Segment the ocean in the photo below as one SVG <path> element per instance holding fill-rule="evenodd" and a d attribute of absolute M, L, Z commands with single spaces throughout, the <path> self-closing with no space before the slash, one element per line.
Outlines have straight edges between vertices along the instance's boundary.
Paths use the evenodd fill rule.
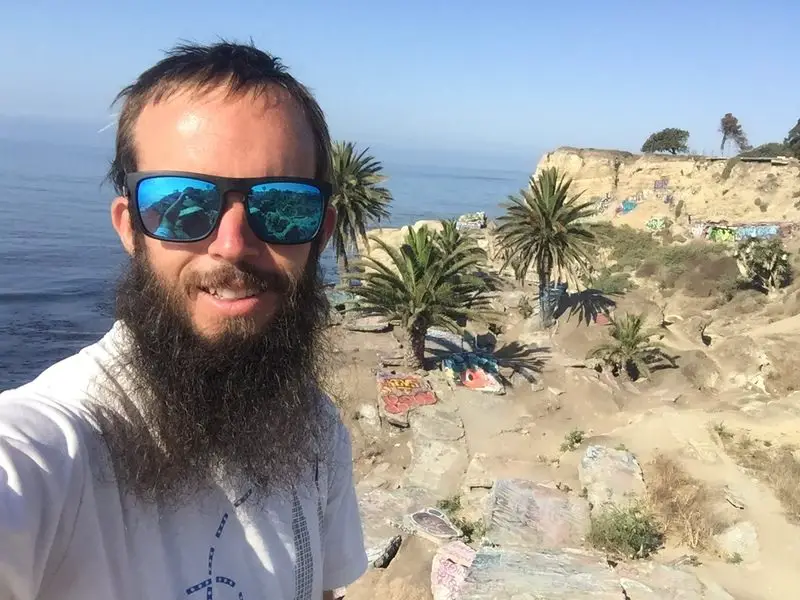
<path fill-rule="evenodd" d="M 100 338 L 112 324 L 114 285 L 127 260 L 110 223 L 109 208 L 114 192 L 103 181 L 110 157 L 110 149 L 95 146 L 55 145 L 43 141 L 0 140 L 0 319 L 0 390 L 15 387 L 33 378 L 48 366 Z M 423 219 L 451 218 L 467 212 L 482 210 L 492 217 L 500 213 L 499 203 L 526 184 L 529 173 L 459 167 L 416 166 L 384 161 L 384 169 L 389 178 L 386 184 L 395 196 L 390 219 L 381 225 L 393 228 Z M 337 276 L 332 252 L 326 251 L 321 260 L 326 279 L 333 282 Z"/>

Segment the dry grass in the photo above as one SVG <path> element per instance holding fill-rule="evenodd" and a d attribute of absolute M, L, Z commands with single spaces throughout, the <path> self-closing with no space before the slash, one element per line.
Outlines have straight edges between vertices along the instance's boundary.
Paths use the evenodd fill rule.
<path fill-rule="evenodd" d="M 781 503 L 789 519 L 795 523 L 800 523 L 800 461 L 795 453 L 795 447 L 788 445 L 775 446 L 767 440 L 754 440 L 747 435 L 720 437 L 726 452 L 741 466 L 752 471 L 760 479 L 768 483 Z"/>
<path fill-rule="evenodd" d="M 693 477 L 675 460 L 663 455 L 657 455 L 647 469 L 648 493 L 648 501 L 654 512 L 662 521 L 667 535 L 678 539 L 693 549 L 704 548 L 708 546 L 712 536 L 722 530 L 723 523 L 714 511 L 714 498 L 710 490 L 700 481 Z"/>

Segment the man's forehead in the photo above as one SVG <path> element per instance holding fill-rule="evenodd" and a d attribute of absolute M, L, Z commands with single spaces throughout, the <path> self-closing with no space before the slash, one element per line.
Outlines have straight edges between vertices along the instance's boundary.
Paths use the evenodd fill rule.
<path fill-rule="evenodd" d="M 204 162 L 225 162 L 224 176 L 264 176 L 258 165 L 267 163 L 274 174 L 311 177 L 314 171 L 314 136 L 310 124 L 298 102 L 284 89 L 278 86 L 270 86 L 264 90 L 232 93 L 228 87 L 221 86 L 210 90 L 190 87 L 177 90 L 145 105 L 134 127 L 134 137 L 141 170 L 167 169 L 200 171 L 215 174 L 207 168 L 200 169 Z"/>

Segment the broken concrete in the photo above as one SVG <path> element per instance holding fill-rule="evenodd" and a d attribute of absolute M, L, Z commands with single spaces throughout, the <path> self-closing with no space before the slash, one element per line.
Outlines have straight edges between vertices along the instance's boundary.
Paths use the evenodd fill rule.
<path fill-rule="evenodd" d="M 605 509 L 610 505 L 624 507 L 645 493 L 645 486 L 640 465 L 632 453 L 627 451 L 611 449 L 603 446 L 592 445 L 588 447 L 579 465 L 579 477 L 581 484 L 587 491 L 587 497 L 592 507 L 592 512 Z"/>

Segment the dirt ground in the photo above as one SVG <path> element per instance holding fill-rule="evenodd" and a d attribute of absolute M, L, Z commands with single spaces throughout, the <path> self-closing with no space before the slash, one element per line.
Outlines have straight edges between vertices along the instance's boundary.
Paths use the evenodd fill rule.
<path fill-rule="evenodd" d="M 625 447 L 635 454 L 648 476 L 647 466 L 658 453 L 672 456 L 716 495 L 720 514 L 728 523 L 751 522 L 757 532 L 757 555 L 737 563 L 713 548 L 697 551 L 670 539 L 658 558 L 665 561 L 688 553 L 701 556 L 696 574 L 721 584 L 737 599 L 784 599 L 800 586 L 800 529 L 788 517 L 770 485 L 741 466 L 729 455 L 716 430 L 748 435 L 768 446 L 800 445 L 800 391 L 796 358 L 800 349 L 800 286 L 796 284 L 769 302 L 743 293 L 721 308 L 709 309 L 696 299 L 674 294 L 665 299 L 646 286 L 617 299 L 617 312 L 646 311 L 655 326 L 661 319 L 661 307 L 667 324 L 661 331 L 661 340 L 676 357 L 677 367 L 655 371 L 648 380 L 631 383 L 591 369 L 585 361 L 586 351 L 607 335 L 606 327 L 563 317 L 555 331 L 540 331 L 536 317 L 522 319 L 509 298 L 503 331 L 496 342 L 499 353 L 505 347 L 536 349 L 527 359 L 538 361 L 537 387 L 519 380 L 500 397 L 446 385 L 436 371 L 429 375 L 443 409 L 457 411 L 463 424 L 468 457 L 483 456 L 497 476 L 552 481 L 578 489 L 577 467 L 582 448 L 591 443 Z M 354 333 L 338 326 L 332 329 L 336 348 L 331 390 L 352 433 L 356 480 L 362 481 L 378 473 L 387 486 L 399 481 L 412 462 L 411 431 L 364 418 L 377 406 L 376 372 L 382 359 L 401 352 L 395 333 Z M 405 540 L 397 557 L 387 569 L 373 569 L 349 589 L 347 598 L 430 599 L 430 565 L 434 546 L 413 536 Z M 464 494 L 465 512 L 479 516 L 482 491 Z M 561 450 L 565 435 L 574 430 L 584 431 L 584 439 L 574 451 Z M 740 507 L 724 499 L 731 491 Z"/>

